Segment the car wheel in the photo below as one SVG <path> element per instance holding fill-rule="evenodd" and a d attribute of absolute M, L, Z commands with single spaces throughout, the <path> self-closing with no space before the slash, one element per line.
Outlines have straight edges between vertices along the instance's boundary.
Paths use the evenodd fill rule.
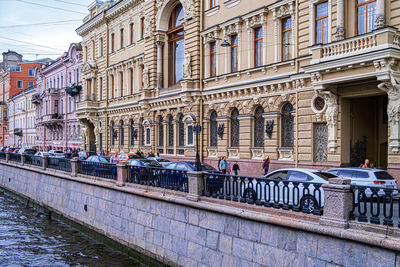
<path fill-rule="evenodd" d="M 306 210 L 310 213 L 315 212 L 313 211 L 319 207 L 318 203 L 314 197 L 309 195 L 305 196 L 304 196 L 301 201 L 301 209 L 302 211 Z"/>
<path fill-rule="evenodd" d="M 243 197 L 247 199 L 248 200 L 252 200 L 254 203 L 257 199 L 256 197 L 256 193 L 253 188 L 249 188 L 245 189 L 245 190 L 243 194 Z"/>

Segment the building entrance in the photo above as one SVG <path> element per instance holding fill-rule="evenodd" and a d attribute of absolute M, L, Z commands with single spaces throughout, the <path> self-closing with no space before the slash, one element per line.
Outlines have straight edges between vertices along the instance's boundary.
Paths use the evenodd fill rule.
<path fill-rule="evenodd" d="M 376 166 L 374 167 L 386 169 L 387 167 L 388 129 L 387 104 L 387 95 L 379 95 L 370 97 L 354 98 L 350 99 L 350 165 L 356 167 L 363 163 L 367 157 Z"/>

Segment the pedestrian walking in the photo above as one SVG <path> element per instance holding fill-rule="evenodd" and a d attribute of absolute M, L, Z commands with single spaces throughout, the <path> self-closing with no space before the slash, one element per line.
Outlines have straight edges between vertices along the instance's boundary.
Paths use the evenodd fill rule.
<path fill-rule="evenodd" d="M 365 159 L 364 165 L 363 163 L 362 165 L 361 163 L 360 168 L 375 168 L 373 163 L 368 160 L 370 159 Z"/>
<path fill-rule="evenodd" d="M 269 156 L 267 156 L 264 160 L 263 164 L 264 174 L 265 175 L 268 173 L 270 162 Z"/>
<path fill-rule="evenodd" d="M 221 171 L 220 167 L 221 159 L 222 161 L 222 157 L 223 156 L 219 157 L 217 165 L 218 170 Z"/>
<path fill-rule="evenodd" d="M 233 171 L 235 176 L 237 176 L 239 171 L 240 171 L 240 168 L 237 161 L 236 160 L 232 168 Z"/>
<path fill-rule="evenodd" d="M 118 164 L 119 160 L 118 158 L 118 154 L 116 151 L 114 154 L 110 159 L 110 163 L 117 164 Z"/>
<path fill-rule="evenodd" d="M 219 164 L 219 168 L 222 174 L 226 174 L 227 173 L 228 165 L 227 160 L 226 162 L 226 158 L 225 156 L 223 157 L 222 158 Z"/>
<path fill-rule="evenodd" d="M 229 162 L 227 162 L 227 167 L 228 165 L 227 170 L 227 174 L 230 175 L 231 171 L 231 163 Z"/>

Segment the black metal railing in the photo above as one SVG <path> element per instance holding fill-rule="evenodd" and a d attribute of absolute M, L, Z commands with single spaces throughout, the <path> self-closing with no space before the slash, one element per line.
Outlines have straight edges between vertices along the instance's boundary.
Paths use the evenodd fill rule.
<path fill-rule="evenodd" d="M 15 153 L 10 153 L 10 157 L 9 160 L 12 161 L 17 162 L 21 162 L 21 154 Z"/>
<path fill-rule="evenodd" d="M 311 213 L 317 215 L 322 215 L 324 202 L 322 184 L 316 183 L 290 181 L 275 179 L 259 178 L 218 174 L 212 173 L 205 173 L 205 196 L 210 197 L 245 203 L 268 207 L 272 207 L 277 209 L 292 210 L 298 212 Z"/>
<path fill-rule="evenodd" d="M 1 151 L 0 152 L 0 159 L 1 159 L 5 160 L 6 158 L 6 153 Z"/>
<path fill-rule="evenodd" d="M 43 158 L 41 156 L 37 156 L 26 154 L 25 159 L 25 164 L 33 165 L 38 166 L 43 166 Z"/>
<path fill-rule="evenodd" d="M 369 222 L 375 224 L 382 224 L 388 226 L 395 226 L 400 227 L 400 207 L 398 199 L 398 190 L 395 188 L 388 188 L 364 186 L 351 185 L 351 189 L 353 194 L 353 208 L 350 214 L 350 219 L 359 221 L 360 222 Z"/>
<path fill-rule="evenodd" d="M 151 167 L 129 166 L 129 177 L 128 182 L 155 187 L 159 187 L 168 189 L 181 191 L 188 192 L 188 177 L 186 171 L 166 169 L 165 168 Z"/>
<path fill-rule="evenodd" d="M 79 173 L 87 175 L 100 177 L 104 178 L 117 180 L 117 169 L 116 164 L 110 163 L 104 163 L 85 161 L 79 161 Z"/>
<path fill-rule="evenodd" d="M 48 160 L 47 168 L 49 168 L 63 171 L 67 172 L 71 172 L 72 168 L 71 167 L 71 163 L 69 159 L 65 158 L 49 157 Z"/>

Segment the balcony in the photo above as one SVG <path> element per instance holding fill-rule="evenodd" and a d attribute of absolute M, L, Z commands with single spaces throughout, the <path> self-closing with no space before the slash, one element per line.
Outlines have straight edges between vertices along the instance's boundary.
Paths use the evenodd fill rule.
<path fill-rule="evenodd" d="M 24 135 L 23 134 L 22 128 L 15 128 L 14 131 L 14 135 L 20 136 Z"/>
<path fill-rule="evenodd" d="M 63 115 L 59 114 L 48 114 L 43 116 L 42 115 L 42 119 L 40 123 L 43 125 L 62 125 L 63 121 Z"/>
<path fill-rule="evenodd" d="M 66 93 L 70 95 L 70 96 L 74 96 L 79 94 L 82 88 L 82 86 L 80 85 L 75 85 L 65 88 Z"/>
<path fill-rule="evenodd" d="M 33 95 L 32 96 L 32 103 L 35 104 L 39 104 L 43 101 L 42 100 L 39 94 L 37 93 Z"/>
<path fill-rule="evenodd" d="M 371 52 L 376 51 L 395 46 L 399 46 L 400 42 L 400 31 L 392 27 L 384 27 L 363 35 L 357 36 L 340 41 L 324 44 L 314 45 L 311 49 L 313 60 L 312 58 L 311 64 L 321 63 L 327 61 L 344 58 Z"/>

